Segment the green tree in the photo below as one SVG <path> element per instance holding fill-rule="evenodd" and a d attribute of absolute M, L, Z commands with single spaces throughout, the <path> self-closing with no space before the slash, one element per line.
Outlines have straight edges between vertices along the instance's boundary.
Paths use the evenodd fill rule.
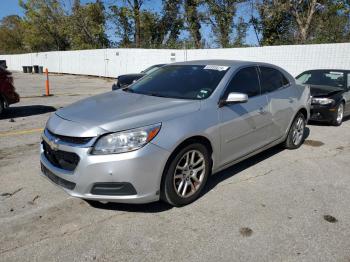
<path fill-rule="evenodd" d="M 187 27 L 191 37 L 193 40 L 195 48 L 201 48 L 202 46 L 202 38 L 200 30 L 201 28 L 201 22 L 202 18 L 198 10 L 201 3 L 201 1 L 199 0 L 184 0 L 185 18 L 187 23 Z"/>
<path fill-rule="evenodd" d="M 79 0 L 75 0 L 72 10 L 72 12 L 68 19 L 68 23 L 70 44 L 72 49 L 86 49 L 101 48 L 105 48 L 109 46 L 109 41 L 105 32 L 106 23 L 106 19 L 104 6 L 102 2 L 98 1 L 94 3 L 89 3 L 85 5 L 81 5 Z"/>
<path fill-rule="evenodd" d="M 252 16 L 251 22 L 258 35 L 261 35 L 262 39 L 258 42 L 263 45 L 273 45 L 292 44 L 294 41 L 293 33 L 292 32 L 295 25 L 291 15 L 288 10 L 289 8 L 288 1 L 264 0 L 253 2 L 253 8 L 256 8 L 259 18 Z"/>
<path fill-rule="evenodd" d="M 253 17 L 251 21 L 262 36 L 262 44 L 266 45 L 293 44 L 322 43 L 340 42 L 349 41 L 349 0 L 312 0 L 308 1 L 300 0 L 287 1 L 267 0 L 259 0 L 255 4 L 259 14 L 259 18 Z"/>
<path fill-rule="evenodd" d="M 315 22 L 311 24 L 310 33 L 308 43 L 329 43 L 346 42 L 350 41 L 350 29 L 349 4 L 345 1 L 327 1 L 321 8 L 320 12 L 317 13 L 315 17 Z"/>
<path fill-rule="evenodd" d="M 246 46 L 245 41 L 247 34 L 248 26 L 249 26 L 247 22 L 244 21 L 242 17 L 241 16 L 238 20 L 237 24 L 235 26 L 235 30 L 236 32 L 234 40 L 232 46 L 235 47 L 242 47 Z"/>
<path fill-rule="evenodd" d="M 117 25 L 117 30 L 121 26 L 126 26 L 125 20 L 127 17 L 128 23 L 132 28 L 133 34 L 133 45 L 137 48 L 141 47 L 141 8 L 144 3 L 144 0 L 117 0 L 114 4 L 110 6 L 112 12 L 112 16 L 120 14 L 123 15 L 123 19 L 115 18 L 114 17 L 114 21 Z"/>
<path fill-rule="evenodd" d="M 26 0 L 28 1 L 19 0 L 20 6 L 25 10 L 24 24 L 24 43 L 27 50 L 34 51 L 66 50 L 70 49 L 69 40 L 67 34 L 67 17 L 59 0 Z"/>
<path fill-rule="evenodd" d="M 11 15 L 3 18 L 0 22 L 0 52 L 1 54 L 10 53 L 10 54 L 23 52 L 25 50 L 24 47 L 23 39 L 24 35 L 23 22 L 21 18 L 19 16 L 15 15 Z"/>
<path fill-rule="evenodd" d="M 214 34 L 218 43 L 222 47 L 228 47 L 232 46 L 231 41 L 231 35 L 234 29 L 238 27 L 234 23 L 234 19 L 237 9 L 237 4 L 242 3 L 242 0 L 205 0 L 208 7 L 208 20 L 210 23 Z M 242 19 L 241 23 L 238 29 L 239 29 L 240 37 L 246 33 L 241 30 L 248 28 L 243 26 Z M 240 38 L 239 41 L 243 41 Z"/>
<path fill-rule="evenodd" d="M 158 37 L 157 41 L 159 48 L 160 46 L 169 47 L 174 47 L 177 45 L 179 36 L 181 31 L 184 27 L 183 19 L 180 15 L 180 8 L 183 0 L 163 0 L 163 5 L 162 16 L 157 25 Z"/>
<path fill-rule="evenodd" d="M 315 20 L 316 12 L 321 9 L 323 5 L 315 0 L 306 1 L 300 0 L 294 0 L 290 1 L 288 10 L 291 14 L 297 26 L 296 29 L 296 36 L 299 43 L 306 43 L 309 37 L 312 25 Z"/>
<path fill-rule="evenodd" d="M 111 22 L 112 21 L 116 28 L 115 30 L 116 36 L 121 40 L 117 43 L 119 47 L 121 47 L 128 48 L 133 47 L 133 35 L 134 37 L 133 30 L 133 24 L 131 20 L 131 10 L 127 7 L 124 6 L 120 7 L 113 5 L 114 6 L 110 6 L 111 13 L 109 17 L 110 17 Z"/>
<path fill-rule="evenodd" d="M 139 33 L 136 33 L 137 29 L 135 17 L 134 6 L 131 2 L 121 2 L 121 6 L 114 5 L 110 6 L 111 13 L 110 18 L 115 25 L 116 29 L 116 34 L 120 40 L 118 44 L 123 47 L 161 48 L 164 47 L 172 47 L 176 46 L 180 32 L 183 27 L 183 25 L 179 10 L 181 5 L 181 0 L 164 0 L 160 14 L 149 10 L 139 10 L 139 14 L 140 24 Z M 138 44 L 136 38 L 137 34 L 139 37 Z"/>

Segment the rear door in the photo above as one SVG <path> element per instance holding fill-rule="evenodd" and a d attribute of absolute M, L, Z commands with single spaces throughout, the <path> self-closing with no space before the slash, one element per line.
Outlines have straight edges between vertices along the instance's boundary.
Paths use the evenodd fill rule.
<path fill-rule="evenodd" d="M 226 105 L 218 109 L 219 110 L 221 141 L 221 164 L 224 165 L 229 163 L 261 147 L 266 144 L 267 134 L 271 120 L 268 114 L 267 103 L 267 99 L 265 95 L 261 95 L 257 67 L 252 66 L 240 69 L 233 77 L 226 88 L 223 98 L 227 98 L 228 94 L 232 92 L 244 93 L 248 95 L 248 100 L 246 103 L 232 104 Z"/>
<path fill-rule="evenodd" d="M 272 121 L 272 125 L 270 127 L 268 140 L 271 142 L 278 139 L 284 135 L 289 126 L 291 119 L 294 115 L 294 109 L 297 102 L 297 98 L 298 94 L 293 84 L 290 83 L 288 79 L 284 76 L 282 72 L 274 68 L 265 66 L 259 66 L 259 74 L 261 86 L 261 92 L 267 96 L 268 106 L 269 112 L 271 116 Z"/>

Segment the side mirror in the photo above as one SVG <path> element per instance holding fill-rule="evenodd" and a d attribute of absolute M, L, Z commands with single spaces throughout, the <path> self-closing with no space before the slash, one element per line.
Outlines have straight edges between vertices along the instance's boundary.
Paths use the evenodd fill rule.
<path fill-rule="evenodd" d="M 239 93 L 232 92 L 231 94 L 230 92 L 225 100 L 221 100 L 220 105 L 221 106 L 228 105 L 226 104 L 241 103 L 246 103 L 248 100 L 248 96 L 247 94 Z"/>

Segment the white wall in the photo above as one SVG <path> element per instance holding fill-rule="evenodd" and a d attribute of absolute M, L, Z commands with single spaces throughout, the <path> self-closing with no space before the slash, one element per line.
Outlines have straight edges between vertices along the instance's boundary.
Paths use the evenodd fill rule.
<path fill-rule="evenodd" d="M 9 70 L 15 70 L 20 71 L 24 65 L 41 65 L 48 68 L 50 72 L 63 73 L 93 75 L 111 77 L 115 77 L 121 74 L 139 72 L 152 64 L 176 62 L 203 59 L 220 59 L 243 60 L 255 61 L 272 63 L 282 67 L 288 71 L 294 76 L 306 70 L 318 68 L 350 69 L 350 43 L 343 43 L 341 44 L 303 45 L 275 46 L 242 48 L 216 49 L 181 50 L 163 49 L 107 49 L 51 52 L 35 53 L 16 55 L 0 55 L 0 60 L 6 59 Z"/>

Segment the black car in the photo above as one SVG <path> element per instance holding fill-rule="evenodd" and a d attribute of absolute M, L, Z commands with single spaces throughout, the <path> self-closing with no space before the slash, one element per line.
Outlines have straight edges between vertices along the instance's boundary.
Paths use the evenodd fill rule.
<path fill-rule="evenodd" d="M 321 70 L 310 70 L 302 73 L 296 77 L 297 83 L 310 86 L 312 99 L 311 102 L 311 114 L 310 121 L 322 121 L 327 122 L 333 125 L 338 126 L 342 124 L 343 118 L 345 116 L 350 115 L 350 70 L 323 69 Z"/>
<path fill-rule="evenodd" d="M 122 88 L 124 88 L 128 86 L 139 79 L 148 74 L 152 72 L 165 65 L 166 64 L 156 64 L 142 71 L 140 72 L 142 73 L 131 74 L 127 74 L 118 76 L 115 83 L 112 86 L 112 90 L 116 90 Z"/>
<path fill-rule="evenodd" d="M 6 60 L 0 60 L 0 66 L 5 69 L 7 69 L 7 67 Z"/>

